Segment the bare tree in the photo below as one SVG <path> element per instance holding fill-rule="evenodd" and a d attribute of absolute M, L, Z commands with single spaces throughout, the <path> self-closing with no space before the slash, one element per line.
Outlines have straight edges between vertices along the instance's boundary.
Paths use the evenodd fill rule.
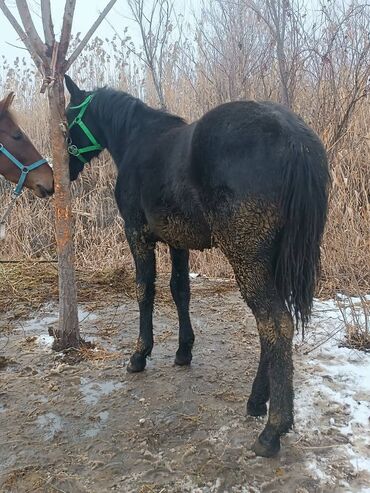
<path fill-rule="evenodd" d="M 152 78 L 161 108 L 166 109 L 166 105 L 163 85 L 166 49 L 168 49 L 168 43 L 173 27 L 172 14 L 173 16 L 173 1 L 167 0 L 153 0 L 150 10 L 145 8 L 144 0 L 127 0 L 134 19 L 140 30 L 143 52 L 139 53 L 135 48 L 133 43 L 131 43 L 131 51 L 137 55 L 149 70 Z"/>
<path fill-rule="evenodd" d="M 71 55 L 67 58 L 76 0 L 66 0 L 61 34 L 59 42 L 55 38 L 51 12 L 51 5 L 50 0 L 41 0 L 41 13 L 45 42 L 42 41 L 36 29 L 26 0 L 16 0 L 16 5 L 23 27 L 19 23 L 6 4 L 4 0 L 0 0 L 0 8 L 17 33 L 29 52 L 35 64 L 43 78 L 42 92 L 48 90 L 48 96 L 50 116 L 50 134 L 54 167 L 55 193 L 55 212 L 56 234 L 59 268 L 59 326 L 55 337 L 54 348 L 59 350 L 71 347 L 78 347 L 81 342 L 78 323 L 77 294 L 75 279 L 72 214 L 69 172 L 69 161 L 65 143 L 66 122 L 65 120 L 64 75 L 69 68 L 84 48 L 95 31 L 117 0 L 110 0 L 93 25 Z"/>
<path fill-rule="evenodd" d="M 258 19 L 263 21 L 269 29 L 275 49 L 279 76 L 280 88 L 280 96 L 281 102 L 289 107 L 292 107 L 297 71 L 297 62 L 299 58 L 300 46 L 299 28 L 302 20 L 301 7 L 299 0 L 245 0 L 246 7 L 252 9 L 255 13 Z"/>
<path fill-rule="evenodd" d="M 260 77 L 263 85 L 263 76 L 266 67 L 271 65 L 271 51 L 268 46 L 268 32 L 264 25 L 256 21 L 254 13 L 245 6 L 245 0 L 215 0 L 211 3 L 204 1 L 202 7 L 202 14 L 201 21 L 197 24 L 196 39 L 198 52 L 194 61 L 199 72 L 215 90 L 218 103 L 252 96 L 250 82 L 254 76 Z"/>
<path fill-rule="evenodd" d="M 325 103 L 331 105 L 331 123 L 332 131 L 329 141 L 329 149 L 333 149 L 337 142 L 343 137 L 349 126 L 353 115 L 360 101 L 368 95 L 370 75 L 370 5 L 354 0 L 348 7 L 332 6 L 321 3 L 321 8 L 324 19 L 324 27 L 321 34 L 321 40 L 316 45 L 323 61 L 323 70 L 329 83 L 326 87 L 325 94 Z"/>

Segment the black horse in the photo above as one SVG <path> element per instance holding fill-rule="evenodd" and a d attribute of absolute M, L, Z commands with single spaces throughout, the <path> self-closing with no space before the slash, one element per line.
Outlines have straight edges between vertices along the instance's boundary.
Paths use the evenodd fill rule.
<path fill-rule="evenodd" d="M 261 416 L 267 413 L 266 402 L 270 400 L 268 423 L 254 445 L 255 454 L 269 457 L 275 455 L 280 447 L 280 436 L 289 430 L 293 423 L 293 370 L 292 355 L 293 319 L 304 327 L 310 315 L 314 290 L 320 267 L 320 245 L 327 214 L 329 175 L 326 154 L 321 142 L 314 132 L 297 116 L 284 107 L 271 102 L 234 102 L 221 105 L 191 124 L 176 116 L 149 107 L 139 100 L 121 91 L 105 88 L 90 92 L 82 91 L 67 75 L 66 84 L 72 98 L 66 112 L 70 130 L 70 176 L 74 181 L 85 165 L 106 147 L 119 168 L 115 192 L 117 203 L 125 223 L 126 236 L 136 265 L 137 296 L 140 313 L 140 332 L 136 350 L 129 361 L 128 372 L 141 372 L 153 347 L 153 330 L 152 317 L 155 292 L 155 244 L 159 241 L 169 244 L 172 262 L 171 290 L 179 315 L 179 344 L 175 361 L 177 365 L 190 365 L 194 336 L 189 315 L 190 294 L 188 269 L 189 249 L 201 250 L 218 245 L 232 265 L 242 296 L 256 317 L 261 346 L 259 367 L 247 405 L 248 415 Z"/>

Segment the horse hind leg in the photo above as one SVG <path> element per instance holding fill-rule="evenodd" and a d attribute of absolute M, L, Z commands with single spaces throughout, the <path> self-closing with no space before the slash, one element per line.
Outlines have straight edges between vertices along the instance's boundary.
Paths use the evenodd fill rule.
<path fill-rule="evenodd" d="M 257 455 L 268 457 L 276 455 L 280 448 L 280 436 L 288 431 L 293 426 L 293 379 L 292 340 L 294 331 L 292 318 L 276 290 L 273 274 L 273 259 L 274 251 L 277 247 L 277 231 L 278 219 L 275 211 L 266 207 L 259 207 L 255 205 L 230 212 L 229 217 L 223 213 L 218 220 L 217 216 L 212 217 L 212 226 L 217 242 L 233 267 L 242 296 L 252 311 L 256 319 L 261 345 L 261 357 L 258 370 L 247 405 L 247 412 L 252 415 L 263 415 L 267 412 L 266 401 L 270 399 L 269 413 L 267 424 L 253 447 Z"/>
<path fill-rule="evenodd" d="M 242 295 L 253 312 L 256 319 L 261 343 L 261 358 L 259 368 L 252 387 L 252 391 L 247 404 L 247 413 L 253 415 L 260 415 L 265 412 L 267 399 L 270 398 L 270 402 L 268 420 L 264 430 L 254 444 L 253 448 L 257 455 L 268 457 L 274 456 L 280 450 L 280 436 L 290 430 L 293 424 L 293 367 L 292 354 L 293 320 L 274 290 L 273 283 L 267 282 L 260 292 L 254 293 L 246 284 L 240 283 Z"/>
<path fill-rule="evenodd" d="M 260 344 L 261 348 L 259 364 L 256 376 L 253 383 L 251 394 L 247 402 L 247 414 L 256 417 L 265 416 L 267 413 L 267 403 L 270 397 L 270 389 L 268 373 L 269 362 L 268 353 L 268 348 L 265 339 L 260 336 Z"/>

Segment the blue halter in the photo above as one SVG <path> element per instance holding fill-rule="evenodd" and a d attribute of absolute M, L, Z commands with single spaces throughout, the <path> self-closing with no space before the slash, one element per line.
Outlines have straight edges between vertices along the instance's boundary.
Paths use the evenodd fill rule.
<path fill-rule="evenodd" d="M 13 192 L 13 196 L 18 197 L 22 193 L 25 181 L 28 173 L 33 170 L 48 162 L 44 159 L 41 159 L 31 164 L 26 166 L 21 163 L 8 151 L 4 147 L 0 142 L 0 151 L 21 170 L 21 174 L 18 182 Z"/>

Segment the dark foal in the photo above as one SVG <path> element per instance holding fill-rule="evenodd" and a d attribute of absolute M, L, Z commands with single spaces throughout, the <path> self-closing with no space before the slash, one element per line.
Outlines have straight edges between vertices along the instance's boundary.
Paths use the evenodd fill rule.
<path fill-rule="evenodd" d="M 47 161 L 43 159 L 26 135 L 19 126 L 14 116 L 10 110 L 11 105 L 14 99 L 14 93 L 10 93 L 7 97 L 0 101 L 0 174 L 10 181 L 18 184 L 14 192 L 18 196 L 24 187 L 31 189 L 38 197 L 43 198 L 52 195 L 54 191 L 53 174 L 52 170 Z"/>
<path fill-rule="evenodd" d="M 127 371 L 138 372 L 143 370 L 153 347 L 153 308 L 155 292 L 155 245 L 159 240 L 170 245 L 172 264 L 171 291 L 179 314 L 179 344 L 175 361 L 179 366 L 191 363 L 194 337 L 189 315 L 190 292 L 188 263 L 189 249 L 205 249 L 218 245 L 232 265 L 241 293 L 256 318 L 261 344 L 261 356 L 258 370 L 247 405 L 248 414 L 255 416 L 265 415 L 270 401 L 267 425 L 255 443 L 254 450 L 260 456 L 274 456 L 280 448 L 280 436 L 291 428 L 293 421 L 293 369 L 292 356 L 293 318 L 304 326 L 310 315 L 315 284 L 319 273 L 321 239 L 326 219 L 329 176 L 325 151 L 318 137 L 295 115 L 280 105 L 269 102 L 235 102 L 222 105 L 209 112 L 196 122 L 189 125 L 180 118 L 151 108 L 126 93 L 104 88 L 91 92 L 81 91 L 68 76 L 66 81 L 72 99 L 67 111 L 71 142 L 69 146 L 71 179 L 76 179 L 85 164 L 105 148 L 110 152 L 118 168 L 116 200 L 125 223 L 125 231 L 136 265 L 137 296 L 140 313 L 140 332 L 136 350 L 131 359 Z"/>

